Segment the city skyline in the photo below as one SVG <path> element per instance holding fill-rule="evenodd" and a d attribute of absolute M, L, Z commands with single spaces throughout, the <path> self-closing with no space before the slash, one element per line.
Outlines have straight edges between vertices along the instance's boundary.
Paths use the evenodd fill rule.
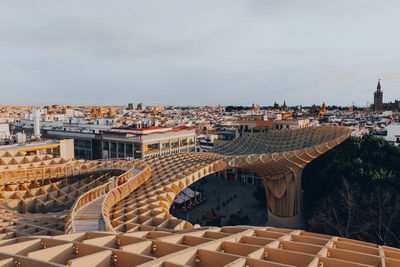
<path fill-rule="evenodd" d="M 66 1 L 42 0 L 2 0 L 0 7 L 0 266 L 173 267 L 265 267 L 400 266 L 400 215 L 400 76 L 398 47 L 400 43 L 395 26 L 400 24 L 400 1 L 240 0 L 159 0 L 137 1 L 74 0 Z"/>
<path fill-rule="evenodd" d="M 372 103 L 377 80 L 381 77 L 384 102 L 389 102 L 399 98 L 397 91 L 400 83 L 400 73 L 396 68 L 396 63 L 400 58 L 397 51 L 400 39 L 395 36 L 393 26 L 400 22 L 396 12 L 400 6 L 396 1 L 388 1 L 383 4 L 373 1 L 336 1 L 332 3 L 283 1 L 279 3 L 272 1 L 203 1 L 199 3 L 189 1 L 151 1 L 147 2 L 127 1 L 111 8 L 103 1 L 56 3 L 50 1 L 28 2 L 4 1 L 0 10 L 0 72 L 1 105 L 47 105 L 51 104 L 72 105 L 125 105 L 129 102 L 141 102 L 151 105 L 198 106 L 207 105 L 273 105 L 275 100 L 281 105 L 285 99 L 287 105 L 304 105 L 321 104 L 350 106 L 353 102 L 358 106 L 366 106 L 367 102 Z"/>

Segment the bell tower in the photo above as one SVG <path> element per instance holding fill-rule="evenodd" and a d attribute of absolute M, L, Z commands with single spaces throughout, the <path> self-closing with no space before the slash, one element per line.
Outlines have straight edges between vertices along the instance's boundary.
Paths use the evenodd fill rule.
<path fill-rule="evenodd" d="M 377 86 L 377 90 L 374 93 L 374 110 L 377 111 L 382 111 L 383 109 L 383 92 L 381 91 L 381 87 L 380 80 L 379 78 Z"/>

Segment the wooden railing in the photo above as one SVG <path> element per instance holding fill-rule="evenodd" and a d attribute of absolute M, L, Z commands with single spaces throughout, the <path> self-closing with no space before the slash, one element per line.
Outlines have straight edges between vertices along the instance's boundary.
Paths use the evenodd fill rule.
<path fill-rule="evenodd" d="M 67 220 L 65 232 L 67 233 L 71 233 L 75 232 L 74 225 L 74 219 L 76 216 L 79 209 L 97 198 L 107 194 L 109 191 L 118 186 L 118 182 L 129 178 L 133 170 L 142 166 L 142 163 L 138 160 L 129 161 L 117 160 L 110 160 L 108 161 L 102 161 L 101 165 L 103 170 L 106 168 L 109 169 L 116 169 L 125 171 L 122 175 L 113 177 L 108 180 L 108 182 L 95 188 L 94 188 L 83 194 L 76 200 L 71 209 Z M 108 164 L 102 164 L 106 162 Z"/>
<path fill-rule="evenodd" d="M 126 162 L 123 164 L 127 164 L 127 161 L 117 160 L 97 160 L 93 161 L 86 161 L 82 162 L 80 161 L 71 163 L 59 164 L 50 166 L 38 167 L 14 170 L 0 171 L 0 184 L 15 183 L 35 181 L 56 178 L 79 175 L 95 171 L 114 169 L 116 167 L 121 167 L 124 165 L 120 162 Z"/>
<path fill-rule="evenodd" d="M 102 215 L 105 225 L 106 231 L 114 232 L 114 230 L 109 217 L 110 212 L 113 206 L 117 203 L 122 200 L 141 185 L 150 178 L 151 174 L 151 170 L 147 163 L 141 161 L 138 166 L 141 170 L 139 173 L 135 174 L 131 172 L 127 172 L 121 175 L 122 179 L 126 179 L 126 182 L 114 188 L 108 192 L 103 201 L 102 208 Z"/>
<path fill-rule="evenodd" d="M 105 184 L 97 187 L 81 195 L 74 203 L 69 213 L 67 222 L 65 228 L 65 232 L 68 233 L 73 233 L 75 232 L 74 225 L 74 219 L 79 209 L 87 204 L 92 201 L 101 196 L 106 194 L 108 186 L 112 183 L 115 177 L 113 177 L 109 179 L 109 181 Z"/>

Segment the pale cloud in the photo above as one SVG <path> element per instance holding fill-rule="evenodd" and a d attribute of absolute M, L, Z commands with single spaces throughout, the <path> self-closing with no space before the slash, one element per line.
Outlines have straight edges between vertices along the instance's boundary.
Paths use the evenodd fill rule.
<path fill-rule="evenodd" d="M 274 100 L 291 104 L 309 104 L 325 102 L 332 104 L 350 105 L 353 101 L 362 106 L 372 99 L 372 95 L 377 79 L 382 76 L 385 98 L 400 98 L 397 87 L 399 83 L 398 68 L 400 39 L 395 32 L 400 19 L 397 14 L 400 4 L 396 1 L 355 0 L 351 1 L 288 0 L 276 1 L 269 0 L 177 1 L 120 1 L 112 3 L 108 1 L 54 1 L 50 0 L 26 1 L 5 0 L 0 4 L 0 104 L 99 104 L 118 105 L 133 101 L 154 104 L 190 105 L 221 104 L 249 105 L 254 102 L 263 105 L 273 104 Z"/>

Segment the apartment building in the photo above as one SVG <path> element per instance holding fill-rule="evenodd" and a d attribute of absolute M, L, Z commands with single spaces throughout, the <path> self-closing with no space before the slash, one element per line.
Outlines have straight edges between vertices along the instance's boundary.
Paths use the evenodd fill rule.
<path fill-rule="evenodd" d="M 78 159 L 86 159 L 91 160 L 96 159 L 119 158 L 143 158 L 155 156 L 174 154 L 184 152 L 195 151 L 196 136 L 195 132 L 195 128 L 185 127 L 156 127 L 151 128 L 113 128 L 96 131 L 66 131 L 63 129 L 55 129 L 47 130 L 45 134 L 47 138 L 60 139 L 71 138 L 75 140 L 74 145 L 75 157 Z"/>
<path fill-rule="evenodd" d="M 142 158 L 180 153 L 183 152 L 190 152 L 195 151 L 196 136 L 195 132 L 195 128 L 187 127 L 178 127 L 174 128 L 170 127 L 158 127 L 156 128 L 128 128 L 114 129 L 105 131 L 101 131 L 102 153 L 102 158 Z"/>

